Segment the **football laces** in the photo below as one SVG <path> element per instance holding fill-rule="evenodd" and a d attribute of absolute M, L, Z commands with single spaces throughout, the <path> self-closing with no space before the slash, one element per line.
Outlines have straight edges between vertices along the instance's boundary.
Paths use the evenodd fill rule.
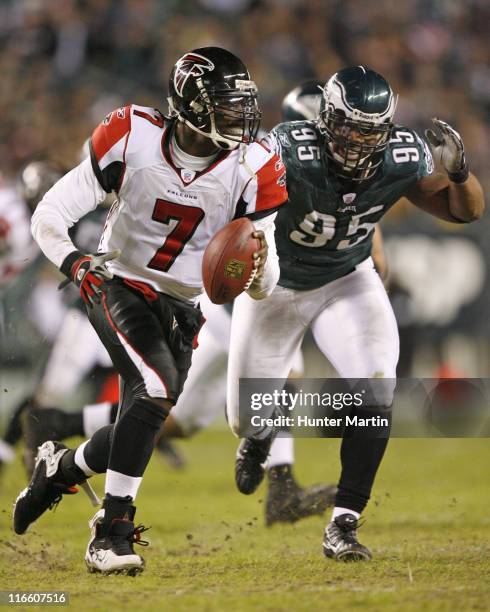
<path fill-rule="evenodd" d="M 253 269 L 251 274 L 247 282 L 244 287 L 244 290 L 248 290 L 250 287 L 256 276 L 258 268 L 258 265 L 257 267 Z M 254 261 L 260 262 L 260 258 Z"/>

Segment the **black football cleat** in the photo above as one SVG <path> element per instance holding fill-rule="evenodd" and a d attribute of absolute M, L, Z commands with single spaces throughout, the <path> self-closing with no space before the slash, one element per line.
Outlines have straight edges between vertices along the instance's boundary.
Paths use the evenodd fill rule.
<path fill-rule="evenodd" d="M 272 443 L 273 435 L 261 440 L 250 438 L 244 438 L 239 445 L 237 452 L 235 466 L 235 479 L 238 490 L 242 493 L 247 495 L 253 493 L 261 483 L 265 474 L 265 463 L 269 455 L 271 445 Z"/>
<path fill-rule="evenodd" d="M 323 514 L 328 507 L 334 505 L 337 489 L 336 485 L 316 485 L 306 488 L 299 487 L 293 476 L 289 465 L 274 467 L 268 471 L 268 490 L 265 508 L 265 518 L 266 526 L 270 526 L 277 522 L 293 523 L 308 516 Z"/>
<path fill-rule="evenodd" d="M 136 510 L 134 506 L 128 504 L 124 512 L 118 512 L 119 516 L 114 515 L 106 507 L 99 510 L 88 524 L 91 530 L 91 537 L 85 555 L 85 561 L 89 572 L 107 574 L 125 574 L 131 576 L 135 576 L 143 571 L 145 566 L 144 558 L 134 552 L 134 544 L 147 546 L 148 542 L 141 539 L 141 534 L 148 529 L 141 525 L 135 526 L 133 521 Z"/>
<path fill-rule="evenodd" d="M 61 501 L 63 494 L 74 494 L 79 490 L 75 487 L 59 481 L 63 479 L 58 471 L 62 456 L 70 450 L 62 443 L 47 441 L 39 449 L 35 462 L 35 467 L 29 485 L 19 494 L 14 505 L 13 519 L 15 532 L 20 535 L 25 533 L 29 527 L 33 523 L 48 509 L 53 509 Z"/>
<path fill-rule="evenodd" d="M 323 552 L 326 557 L 345 562 L 354 561 L 367 561 L 371 559 L 372 555 L 368 548 L 358 542 L 356 530 L 358 526 L 358 522 L 355 516 L 349 513 L 346 513 L 339 516 L 328 524 L 325 529 L 323 544 Z"/>

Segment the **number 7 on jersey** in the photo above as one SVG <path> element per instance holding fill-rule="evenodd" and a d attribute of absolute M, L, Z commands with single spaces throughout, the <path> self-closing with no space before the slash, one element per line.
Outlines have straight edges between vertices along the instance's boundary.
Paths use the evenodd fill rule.
<path fill-rule="evenodd" d="M 168 271 L 184 248 L 186 244 L 193 236 L 199 224 L 204 217 L 204 211 L 197 207 L 184 205 L 171 202 L 161 199 L 157 199 L 155 205 L 152 216 L 153 220 L 163 224 L 169 226 L 172 221 L 178 221 L 166 237 L 164 243 L 156 252 L 146 267 L 164 272 Z"/>

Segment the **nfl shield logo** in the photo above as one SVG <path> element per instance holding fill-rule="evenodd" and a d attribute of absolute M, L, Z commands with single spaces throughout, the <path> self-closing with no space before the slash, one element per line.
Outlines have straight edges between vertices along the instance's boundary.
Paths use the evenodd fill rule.
<path fill-rule="evenodd" d="M 191 182 L 194 178 L 196 173 L 194 171 L 186 169 L 182 169 L 181 171 L 181 175 L 182 179 L 185 183 L 187 183 Z"/>
<path fill-rule="evenodd" d="M 246 263 L 235 259 L 231 259 L 226 263 L 224 272 L 224 276 L 227 278 L 236 279 L 240 279 L 243 275 L 243 273 L 246 267 Z"/>
<path fill-rule="evenodd" d="M 356 194 L 354 193 L 348 193 L 343 195 L 343 200 L 345 204 L 351 204 L 354 200 L 356 198 Z"/>

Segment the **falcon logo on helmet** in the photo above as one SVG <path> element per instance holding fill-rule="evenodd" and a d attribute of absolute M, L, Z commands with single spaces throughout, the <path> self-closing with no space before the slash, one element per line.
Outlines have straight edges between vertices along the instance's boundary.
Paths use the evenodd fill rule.
<path fill-rule="evenodd" d="M 216 147 L 229 150 L 236 148 L 241 143 L 249 144 L 255 139 L 260 123 L 261 114 L 257 102 L 257 88 L 246 67 L 240 59 L 228 51 L 217 47 L 205 47 L 192 50 L 178 60 L 170 76 L 168 101 L 171 115 L 194 131 L 212 140 Z"/>
<path fill-rule="evenodd" d="M 176 62 L 174 73 L 174 86 L 177 93 L 182 96 L 185 85 L 189 77 L 201 77 L 205 72 L 214 70 L 215 66 L 213 62 L 207 58 L 199 54 L 190 52 L 185 55 Z"/>

